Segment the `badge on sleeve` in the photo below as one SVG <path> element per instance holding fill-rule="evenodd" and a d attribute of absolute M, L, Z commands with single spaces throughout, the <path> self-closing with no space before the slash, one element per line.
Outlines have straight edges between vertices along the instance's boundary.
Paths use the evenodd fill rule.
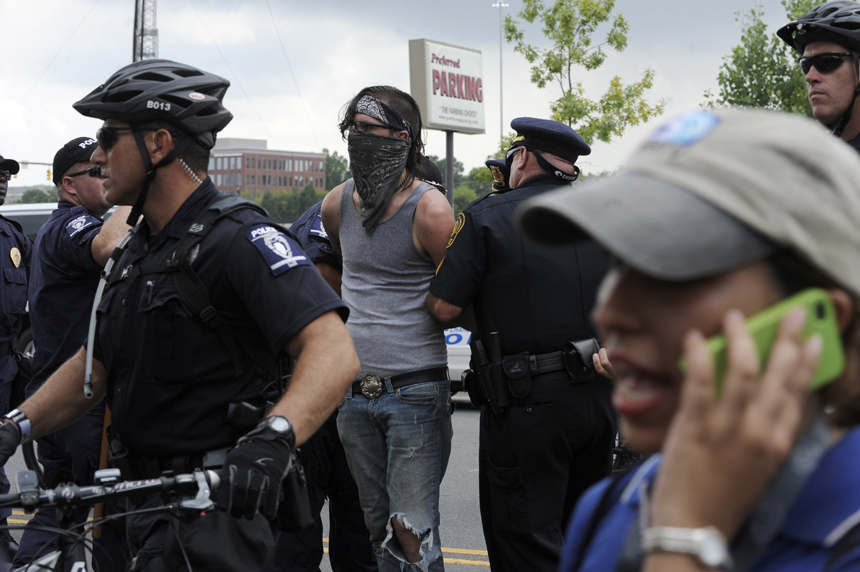
<path fill-rule="evenodd" d="M 21 253 L 17 247 L 13 247 L 10 252 L 10 258 L 17 269 L 20 266 L 21 258 Z"/>
<path fill-rule="evenodd" d="M 260 224 L 251 229 L 247 235 L 247 239 L 260 251 L 273 274 L 277 276 L 297 266 L 309 266 L 310 263 L 296 242 L 270 225 Z"/>
<path fill-rule="evenodd" d="M 456 223 L 451 236 L 446 247 L 446 248 L 450 248 L 454 242 L 459 232 L 461 231 L 465 224 L 465 215 L 461 212 L 458 216 Z"/>
<path fill-rule="evenodd" d="M 309 232 L 311 234 L 329 241 L 329 239 L 322 222 L 321 213 L 317 213 L 317 215 L 315 216 Z"/>
<path fill-rule="evenodd" d="M 86 214 L 81 214 L 67 223 L 65 228 L 70 237 L 73 237 L 85 229 L 91 227 L 94 223 L 96 219 L 92 215 Z"/>

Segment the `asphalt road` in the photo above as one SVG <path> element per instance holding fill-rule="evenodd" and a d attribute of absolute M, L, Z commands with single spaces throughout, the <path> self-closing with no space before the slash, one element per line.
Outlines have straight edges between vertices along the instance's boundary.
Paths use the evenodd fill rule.
<path fill-rule="evenodd" d="M 446 572 L 475 572 L 489 569 L 486 553 L 486 547 L 481 528 L 478 500 L 478 430 L 479 412 L 471 408 L 464 396 L 455 396 L 456 408 L 453 416 L 454 436 L 448 469 L 442 484 L 440 505 L 441 517 L 441 535 Z M 15 475 L 26 468 L 20 450 L 7 464 L 6 469 L 14 488 Z M 19 510 L 15 510 L 9 524 L 24 524 L 28 518 Z M 320 567 L 321 572 L 332 572 L 326 554 Z M 328 535 L 327 508 L 323 508 L 324 538 Z M 20 538 L 21 531 L 13 531 L 13 536 Z"/>

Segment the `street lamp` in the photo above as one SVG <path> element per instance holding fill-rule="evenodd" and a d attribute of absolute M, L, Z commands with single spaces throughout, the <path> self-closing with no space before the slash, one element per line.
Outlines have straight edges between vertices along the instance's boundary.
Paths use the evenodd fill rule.
<path fill-rule="evenodd" d="M 509 6 L 506 2 L 499 1 L 492 4 L 492 7 L 499 8 L 500 20 L 500 97 L 500 142 L 504 135 L 503 106 L 503 83 L 502 79 L 503 75 L 502 54 L 503 42 L 503 9 Z"/>

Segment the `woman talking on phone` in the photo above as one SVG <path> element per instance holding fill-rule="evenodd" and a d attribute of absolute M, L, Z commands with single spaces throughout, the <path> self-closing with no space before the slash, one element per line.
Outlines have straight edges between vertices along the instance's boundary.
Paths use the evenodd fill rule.
<path fill-rule="evenodd" d="M 606 279 L 593 317 L 608 352 L 616 383 L 613 401 L 620 415 L 623 436 L 632 448 L 655 454 L 640 467 L 596 485 L 580 499 L 568 532 L 561 571 L 619 571 L 676 572 L 718 569 L 768 571 L 860 570 L 860 430 L 853 428 L 860 418 L 860 162 L 850 148 L 807 118 L 764 111 L 697 111 L 679 117 L 659 129 L 639 148 L 620 174 L 589 186 L 555 192 L 527 203 L 518 220 L 526 236 L 545 243 L 568 243 L 589 237 L 603 244 L 618 260 Z"/>

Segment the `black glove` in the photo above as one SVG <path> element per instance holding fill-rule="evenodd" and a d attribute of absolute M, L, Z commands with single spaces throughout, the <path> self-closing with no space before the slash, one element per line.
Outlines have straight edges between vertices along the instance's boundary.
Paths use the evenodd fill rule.
<path fill-rule="evenodd" d="M 7 420 L 0 422 L 0 467 L 4 466 L 7 462 L 14 454 L 20 442 L 21 437 L 20 430 L 16 424 Z"/>
<path fill-rule="evenodd" d="M 290 435 L 286 436 L 273 430 L 265 420 L 237 442 L 237 446 L 228 453 L 223 466 L 221 484 L 218 491 L 218 504 L 221 509 L 230 512 L 233 517 L 253 519 L 258 512 L 270 520 L 275 519 L 281 490 L 281 483 L 290 468 L 294 439 L 290 428 Z"/>

